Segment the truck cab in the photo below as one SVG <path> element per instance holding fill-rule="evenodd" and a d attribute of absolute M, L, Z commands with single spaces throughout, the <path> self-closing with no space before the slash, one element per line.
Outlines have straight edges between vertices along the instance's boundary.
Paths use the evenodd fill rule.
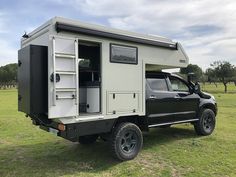
<path fill-rule="evenodd" d="M 195 90 L 195 86 L 191 81 L 186 81 L 178 75 L 168 73 L 160 72 L 146 72 L 146 114 L 149 123 L 149 127 L 168 125 L 187 122 L 192 122 L 198 121 L 200 115 L 202 110 L 207 107 L 211 109 L 216 116 L 217 110 L 216 102 L 214 96 L 204 93 Z"/>

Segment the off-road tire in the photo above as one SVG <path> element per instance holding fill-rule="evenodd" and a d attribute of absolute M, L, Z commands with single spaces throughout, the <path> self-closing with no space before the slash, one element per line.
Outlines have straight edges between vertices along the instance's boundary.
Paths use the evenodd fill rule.
<path fill-rule="evenodd" d="M 194 124 L 194 128 L 197 135 L 201 135 L 206 136 L 212 134 L 213 130 L 214 132 L 216 122 L 215 113 L 210 109 L 203 109 L 200 114 L 200 116 L 199 120 L 195 123 Z"/>
<path fill-rule="evenodd" d="M 117 159 L 121 161 L 125 161 L 133 159 L 137 156 L 141 149 L 143 144 L 143 138 L 142 133 L 138 126 L 132 123 L 126 122 L 122 123 L 121 123 L 115 127 L 111 137 L 111 148 L 113 156 Z"/>

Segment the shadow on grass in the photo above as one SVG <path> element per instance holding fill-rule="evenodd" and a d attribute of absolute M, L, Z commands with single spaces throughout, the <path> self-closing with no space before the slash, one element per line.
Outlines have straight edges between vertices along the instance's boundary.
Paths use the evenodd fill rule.
<path fill-rule="evenodd" d="M 170 142 L 179 140 L 184 139 L 196 138 L 198 137 L 195 132 L 192 125 L 188 124 L 184 124 L 184 125 L 180 127 L 176 127 L 174 126 L 170 128 L 155 128 L 150 130 L 150 132 L 144 133 L 144 149 L 147 149 L 152 146 L 156 146 L 170 143 Z M 191 127 L 191 129 L 188 128 Z"/>
<path fill-rule="evenodd" d="M 84 146 L 77 143 L 66 142 L 65 140 L 58 139 L 53 142 L 37 143 L 35 144 L 10 146 L 5 148 L 0 148 L 1 153 L 0 158 L 1 165 L 0 170 L 0 175 L 3 176 L 11 175 L 18 176 L 23 176 L 31 174 L 35 176 L 44 176 L 71 175 L 75 174 L 82 173 L 96 174 L 103 171 L 115 166 L 120 163 L 112 158 L 109 149 L 109 144 L 106 142 L 99 141 L 93 145 L 88 146 Z M 144 149 L 147 149 L 152 146 L 156 146 L 174 141 L 178 139 L 186 139 L 196 137 L 194 131 L 187 128 L 183 128 L 171 127 L 173 128 L 161 129 L 153 129 L 148 133 L 144 133 Z"/>

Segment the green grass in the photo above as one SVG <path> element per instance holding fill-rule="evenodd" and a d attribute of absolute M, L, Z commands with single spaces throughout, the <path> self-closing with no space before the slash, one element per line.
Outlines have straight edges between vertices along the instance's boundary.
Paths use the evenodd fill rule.
<path fill-rule="evenodd" d="M 91 146 L 83 146 L 77 143 L 73 143 L 39 129 L 39 128 L 32 125 L 30 119 L 25 117 L 24 114 L 17 112 L 17 94 L 16 90 L 0 90 L 0 176 L 92 176 L 191 176 L 202 177 L 215 176 L 236 176 L 236 98 L 236 94 L 232 93 L 236 88 L 233 84 L 229 86 L 231 93 L 224 94 L 222 85 L 218 86 L 222 89 L 217 90 L 213 84 L 211 85 L 205 85 L 204 90 L 213 91 L 219 106 L 219 112 L 217 118 L 217 126 L 215 131 L 211 136 L 203 137 L 196 136 L 192 126 L 188 124 L 178 125 L 165 129 L 153 129 L 148 133 L 144 133 L 144 145 L 142 150 L 138 157 L 131 161 L 121 163 L 113 159 L 110 154 L 108 144 L 100 141 Z"/>

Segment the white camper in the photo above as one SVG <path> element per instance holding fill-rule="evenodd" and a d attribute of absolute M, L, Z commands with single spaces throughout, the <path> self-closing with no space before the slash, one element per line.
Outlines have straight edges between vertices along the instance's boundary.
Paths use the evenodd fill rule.
<path fill-rule="evenodd" d="M 99 135 L 104 139 L 115 132 L 116 127 L 120 127 L 122 122 L 126 122 L 133 123 L 142 130 L 146 130 L 151 126 L 147 123 L 146 86 L 146 74 L 150 71 L 160 71 L 164 69 L 186 67 L 189 62 L 188 58 L 180 44 L 164 37 L 139 34 L 81 22 L 67 19 L 59 17 L 55 17 L 30 33 L 24 35 L 21 41 L 21 48 L 19 51 L 19 110 L 30 116 L 35 124 L 48 131 L 52 131 L 58 135 L 72 141 L 80 141 L 80 143 L 87 143 L 95 141 Z M 116 156 L 122 160 L 131 159 L 137 155 L 132 154 L 127 156 L 123 156 L 116 152 Z M 141 144 L 136 147 L 141 148 Z"/>

